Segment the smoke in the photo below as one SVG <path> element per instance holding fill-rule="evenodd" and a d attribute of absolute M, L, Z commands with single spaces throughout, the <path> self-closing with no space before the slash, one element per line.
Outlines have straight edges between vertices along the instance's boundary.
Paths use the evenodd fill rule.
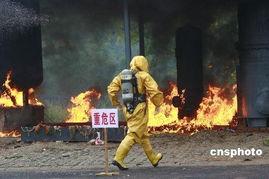
<path fill-rule="evenodd" d="M 0 20 L 0 33 L 4 31 L 6 32 L 10 32 L 14 31 L 21 30 L 21 31 L 32 26 L 35 26 L 40 24 L 40 22 L 47 23 L 49 20 L 48 16 L 45 15 L 41 16 L 36 13 L 33 9 L 27 8 L 21 4 L 10 0 L 1 0 L 0 3 L 0 15 L 1 13 Z"/>
<path fill-rule="evenodd" d="M 74 96 L 91 88 L 99 87 L 103 95 L 106 94 L 106 88 L 109 83 L 125 66 L 124 43 L 123 15 L 122 0 L 117 0 L 113 1 L 107 0 L 61 0 L 53 1 L 41 0 L 41 13 L 47 14 L 55 20 L 51 23 L 42 26 L 42 34 L 44 77 L 44 81 L 40 88 L 40 94 L 47 96 L 63 96 L 67 97 Z M 138 13 L 143 9 L 145 24 L 145 46 L 146 56 L 149 60 L 150 64 L 150 72 L 162 88 L 167 86 L 169 81 L 176 81 L 177 75 L 175 51 L 175 33 L 177 29 L 188 23 L 200 28 L 203 33 L 203 52 L 205 84 L 214 83 L 220 86 L 235 83 L 233 74 L 235 70 L 236 52 L 234 45 L 237 39 L 236 5 L 236 1 L 232 0 L 228 0 L 224 1 L 220 0 L 169 0 L 165 1 L 161 0 L 153 0 L 141 1 L 139 5 L 136 0 L 130 0 L 131 31 L 132 49 L 132 55 L 138 55 L 138 32 L 137 21 Z M 141 4 L 145 7 L 141 10 Z"/>
<path fill-rule="evenodd" d="M 38 90 L 43 99 L 50 96 L 68 97 L 75 96 L 92 88 L 99 89 L 98 92 L 102 92 L 102 98 L 106 99 L 106 88 L 115 75 L 117 75 L 124 67 L 124 40 L 123 25 L 121 17 L 122 13 L 119 4 L 111 1 L 91 1 L 85 0 L 75 1 L 69 0 L 47 1 L 40 1 L 41 9 L 41 13 L 47 14 L 53 18 L 53 22 L 42 26 L 42 41 L 43 55 L 44 81 Z"/>
<path fill-rule="evenodd" d="M 146 50 L 146 55 L 151 55 L 152 72 L 159 81 L 165 81 L 168 79 L 175 80 L 176 71 L 175 68 L 176 64 L 175 51 L 175 33 L 177 29 L 187 24 L 190 24 L 199 28 L 202 30 L 203 46 L 204 78 L 205 86 L 212 84 L 219 86 L 223 86 L 235 83 L 235 66 L 237 62 L 237 52 L 235 46 L 238 37 L 237 30 L 237 0 L 228 0 L 224 1 L 218 0 L 180 0 L 176 1 L 172 0 L 163 1 L 159 0 L 149 0 L 147 1 L 143 1 L 145 22 L 145 38 L 147 39 Z M 134 17 L 141 10 L 139 5 L 137 7 L 135 1 L 132 5 L 138 8 L 132 12 Z"/>

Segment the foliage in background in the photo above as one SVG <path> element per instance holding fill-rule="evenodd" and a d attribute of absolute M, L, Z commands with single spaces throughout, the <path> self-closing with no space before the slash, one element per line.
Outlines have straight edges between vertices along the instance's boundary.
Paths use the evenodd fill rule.
<path fill-rule="evenodd" d="M 55 104 L 51 102 L 47 101 L 44 102 L 44 103 L 46 107 L 45 108 L 45 114 L 44 119 L 45 117 L 45 122 L 52 123 L 59 123 L 64 122 L 65 118 L 66 119 L 68 112 L 67 114 L 66 106 L 58 104 Z"/>

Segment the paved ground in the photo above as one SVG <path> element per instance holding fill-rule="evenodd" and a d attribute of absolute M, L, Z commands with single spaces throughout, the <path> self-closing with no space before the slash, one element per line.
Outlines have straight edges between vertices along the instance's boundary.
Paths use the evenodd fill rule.
<path fill-rule="evenodd" d="M 160 179 L 167 178 L 171 179 L 176 178 L 210 178 L 214 179 L 217 177 L 222 178 L 226 178 L 245 179 L 252 178 L 267 179 L 268 175 L 269 165 L 258 165 L 254 166 L 220 166 L 216 167 L 208 166 L 203 166 L 193 167 L 195 166 L 187 167 L 157 167 L 159 168 L 146 167 L 131 169 L 127 171 L 121 172 L 119 176 L 109 177 L 96 177 L 95 174 L 100 171 L 103 171 L 100 169 L 95 169 L 73 170 L 61 169 L 56 171 L 55 169 L 51 170 L 45 169 L 16 170 L 2 171 L 0 174 L 0 178 L 7 179 L 37 179 L 47 179 L 66 178 L 70 179 L 97 178 L 113 178 L 144 179 L 142 178 L 149 179 Z"/>
<path fill-rule="evenodd" d="M 152 136 L 151 141 L 156 152 L 162 152 L 164 157 L 160 164 L 160 170 L 156 170 L 152 168 L 143 151 L 137 143 L 131 151 L 126 159 L 126 164 L 131 168 L 130 172 L 136 173 L 140 170 L 144 172 L 152 172 L 160 176 L 165 172 L 167 168 L 182 171 L 185 167 L 192 166 L 196 167 L 199 166 L 203 167 L 212 166 L 227 166 L 231 165 L 242 166 L 241 170 L 248 170 L 243 168 L 245 166 L 254 165 L 269 164 L 269 147 L 263 145 L 263 140 L 269 136 L 267 133 L 235 133 L 227 131 L 204 131 L 192 136 L 172 135 L 165 134 Z M 52 169 L 72 171 L 83 170 L 79 172 L 74 175 L 87 175 L 98 169 L 102 168 L 104 163 L 103 153 L 104 154 L 103 146 L 94 146 L 88 143 L 69 143 L 59 142 L 43 143 L 39 142 L 30 144 L 19 142 L 15 139 L 0 138 L 0 169 L 1 173 L 8 170 L 25 170 L 33 168 L 37 171 L 41 170 L 50 171 Z M 262 149 L 263 153 L 262 157 L 236 157 L 232 158 L 228 157 L 216 157 L 210 156 L 210 149 L 235 149 L 239 147 L 245 149 Z M 109 143 L 109 161 L 111 162 L 116 149 L 119 144 L 115 143 Z M 201 173 L 206 173 L 201 171 L 207 168 L 198 167 L 197 170 Z M 51 175 L 57 178 L 57 173 Z M 59 173 L 60 176 L 64 176 L 64 173 Z M 259 167 L 254 167 L 257 172 Z M 118 170 L 112 166 L 110 166 L 114 170 Z M 221 167 L 217 170 L 221 173 Z M 230 172 L 227 169 L 222 172 Z M 199 172 L 196 173 L 198 177 Z"/>

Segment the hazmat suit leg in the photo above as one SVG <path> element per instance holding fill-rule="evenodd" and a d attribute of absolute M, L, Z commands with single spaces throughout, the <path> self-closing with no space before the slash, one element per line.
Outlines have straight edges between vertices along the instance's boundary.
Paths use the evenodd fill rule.
<path fill-rule="evenodd" d="M 118 148 L 116 152 L 116 154 L 112 163 L 113 165 L 118 167 L 121 170 L 127 170 L 128 168 L 124 163 L 123 161 L 124 159 L 127 155 L 130 150 L 135 143 L 135 140 L 131 135 L 127 134 L 127 136 L 123 139 Z"/>
<path fill-rule="evenodd" d="M 154 167 L 157 167 L 159 162 L 162 158 L 164 156 L 160 153 L 159 153 L 156 155 L 154 154 L 153 149 L 150 143 L 149 137 L 147 136 L 143 138 L 142 137 L 141 144 L 142 148 L 143 146 L 144 151 L 146 154 L 151 163 Z"/>

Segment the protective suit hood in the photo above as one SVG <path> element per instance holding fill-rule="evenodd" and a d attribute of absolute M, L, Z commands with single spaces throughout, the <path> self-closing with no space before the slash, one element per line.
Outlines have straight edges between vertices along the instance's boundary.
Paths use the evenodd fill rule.
<path fill-rule="evenodd" d="M 147 59 L 143 56 L 135 56 L 130 63 L 131 70 L 136 70 L 143 71 L 148 73 L 148 63 Z"/>

